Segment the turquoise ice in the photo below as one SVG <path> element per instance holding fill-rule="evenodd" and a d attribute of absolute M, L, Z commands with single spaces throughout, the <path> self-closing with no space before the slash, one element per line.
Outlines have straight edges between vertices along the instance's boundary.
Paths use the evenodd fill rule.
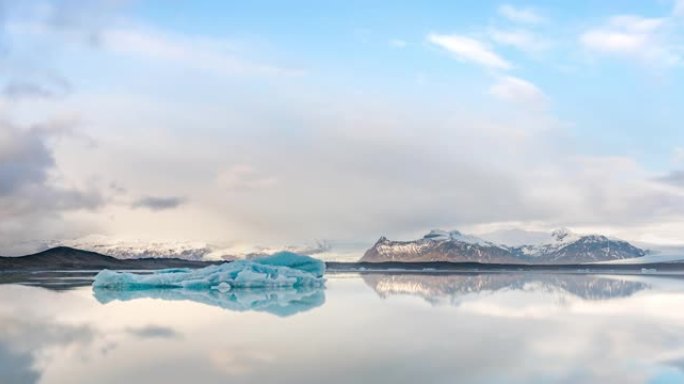
<path fill-rule="evenodd" d="M 251 311 L 267 313 L 281 317 L 289 317 L 322 306 L 325 301 L 325 290 L 321 287 L 289 287 L 276 289 L 263 288 L 249 289 L 233 289 L 226 292 L 214 290 L 167 289 L 163 288 L 138 290 L 118 290 L 102 288 L 95 288 L 93 292 L 96 299 L 103 304 L 118 301 L 130 301 L 140 299 L 153 299 L 169 301 L 189 301 L 220 308 L 230 311 L 244 312 Z"/>
<path fill-rule="evenodd" d="M 236 288 L 314 287 L 324 286 L 324 281 L 325 264 L 321 261 L 311 257 L 288 252 L 281 252 L 269 256 L 247 260 L 242 260 L 196 269 L 167 269 L 145 274 L 104 270 L 97 274 L 92 287 L 123 290 L 132 290 L 170 288 L 230 290 Z"/>
<path fill-rule="evenodd" d="M 311 273 L 318 277 L 322 277 L 325 272 L 325 263 L 320 260 L 308 256 L 286 251 L 282 251 L 269 256 L 266 256 L 253 259 L 252 261 L 265 265 L 280 266 L 284 266 Z"/>

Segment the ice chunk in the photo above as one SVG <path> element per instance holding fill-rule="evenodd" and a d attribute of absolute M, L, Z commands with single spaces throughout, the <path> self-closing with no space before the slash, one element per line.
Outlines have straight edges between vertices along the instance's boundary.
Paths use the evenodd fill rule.
<path fill-rule="evenodd" d="M 324 290 L 319 287 L 299 287 L 297 288 L 263 289 L 237 289 L 226 291 L 214 290 L 162 289 L 130 290 L 117 290 L 98 288 L 94 288 L 94 296 L 100 303 L 105 304 L 115 301 L 128 301 L 145 298 L 172 301 L 189 301 L 217 307 L 232 311 L 248 311 L 265 312 L 281 317 L 285 317 L 310 310 L 324 304 L 325 300 Z"/>
<path fill-rule="evenodd" d="M 269 256 L 260 257 L 250 260 L 258 263 L 268 265 L 289 267 L 311 273 L 318 277 L 322 277 L 325 272 L 325 263 L 312 257 L 291 252 L 286 251 L 282 251 Z"/>
<path fill-rule="evenodd" d="M 234 288 L 310 287 L 318 287 L 324 284 L 323 274 L 325 267 L 323 262 L 309 257 L 285 252 L 266 257 L 250 260 L 241 260 L 207 267 L 199 269 L 170 269 L 157 271 L 150 274 L 143 274 L 105 270 L 97 274 L 92 287 L 125 290 L 136 290 L 162 288 L 180 288 L 200 290 L 205 289 L 213 289 L 225 291 Z"/>

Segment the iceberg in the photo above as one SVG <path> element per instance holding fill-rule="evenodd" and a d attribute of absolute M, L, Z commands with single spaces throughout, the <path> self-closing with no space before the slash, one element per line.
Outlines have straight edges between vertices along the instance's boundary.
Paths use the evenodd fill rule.
<path fill-rule="evenodd" d="M 300 270 L 313 274 L 318 277 L 322 277 L 325 272 L 325 263 L 312 257 L 291 252 L 286 251 L 282 251 L 269 256 L 260 257 L 250 260 L 260 264 L 276 266 L 283 266 Z"/>
<path fill-rule="evenodd" d="M 242 260 L 196 269 L 177 268 L 161 270 L 148 274 L 103 270 L 96 275 L 92 287 L 119 290 L 138 290 L 168 288 L 181 288 L 195 290 L 206 290 L 213 289 L 224 291 L 239 288 L 322 287 L 324 283 L 325 264 L 321 261 L 311 257 L 288 252 L 281 252 L 268 256 L 247 260 Z"/>
<path fill-rule="evenodd" d="M 280 317 L 287 317 L 310 310 L 323 305 L 325 301 L 324 289 L 320 287 L 299 287 L 295 288 L 265 289 L 237 289 L 224 292 L 217 290 L 160 289 L 132 290 L 118 290 L 95 288 L 93 292 L 95 299 L 102 304 L 118 301 L 125 302 L 140 299 L 153 299 L 169 301 L 190 301 L 231 311 L 242 312 L 251 311 L 267 313 Z"/>

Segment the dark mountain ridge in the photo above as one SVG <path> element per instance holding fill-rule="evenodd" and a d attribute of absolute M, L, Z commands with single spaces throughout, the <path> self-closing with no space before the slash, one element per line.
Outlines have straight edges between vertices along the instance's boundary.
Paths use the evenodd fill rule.
<path fill-rule="evenodd" d="M 220 262 L 197 261 L 173 258 L 155 258 L 121 259 L 97 253 L 68 247 L 60 246 L 31 255 L 15 257 L 0 257 L 0 271 L 23 270 L 90 270 L 113 269 L 137 269 L 146 270 L 168 268 L 195 268 L 215 264 Z"/>

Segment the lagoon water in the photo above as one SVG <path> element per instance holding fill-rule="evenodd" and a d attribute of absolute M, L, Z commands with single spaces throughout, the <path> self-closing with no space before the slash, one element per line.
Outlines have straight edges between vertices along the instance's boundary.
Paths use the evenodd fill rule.
<path fill-rule="evenodd" d="M 465 383 L 579 383 L 606 382 L 635 383 L 684 383 L 684 279 L 658 276 L 608 276 L 561 274 L 329 274 L 325 289 L 210 292 L 163 290 L 124 292 L 93 290 L 82 277 L 57 276 L 20 280 L 0 286 L 0 382 L 5 383 Z"/>

